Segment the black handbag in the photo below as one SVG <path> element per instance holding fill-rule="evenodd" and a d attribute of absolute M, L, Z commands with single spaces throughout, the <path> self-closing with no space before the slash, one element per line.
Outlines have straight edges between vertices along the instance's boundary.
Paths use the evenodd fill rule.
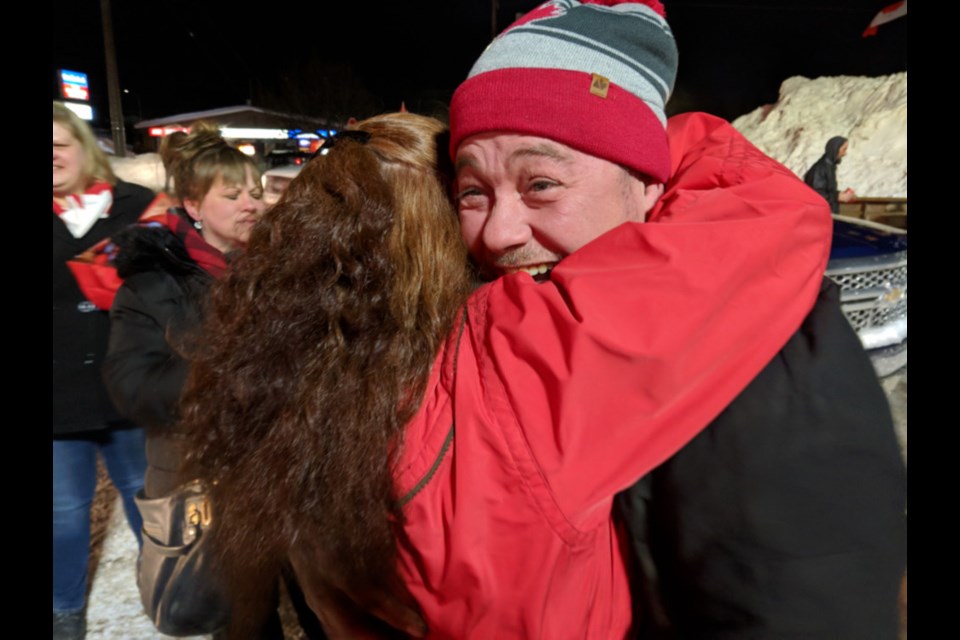
<path fill-rule="evenodd" d="M 226 627 L 229 617 L 229 603 L 216 571 L 211 566 L 211 552 L 209 548 L 209 535 L 213 521 L 208 493 L 203 481 L 195 480 L 179 487 L 169 495 L 154 499 L 145 498 L 141 489 L 135 500 L 143 519 L 142 537 L 143 544 L 137 567 L 137 582 L 144 610 L 160 633 L 172 636 L 188 636 L 212 634 Z"/>

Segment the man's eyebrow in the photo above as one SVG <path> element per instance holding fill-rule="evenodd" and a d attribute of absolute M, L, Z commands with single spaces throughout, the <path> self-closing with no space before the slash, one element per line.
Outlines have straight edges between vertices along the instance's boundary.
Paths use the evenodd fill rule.
<path fill-rule="evenodd" d="M 520 147 L 512 152 L 509 159 L 511 161 L 526 157 L 543 157 L 557 161 L 565 164 L 570 162 L 572 158 L 568 155 L 563 153 L 560 149 L 553 145 L 546 143 L 541 143 L 531 146 Z"/>
<path fill-rule="evenodd" d="M 533 145 L 521 147 L 513 151 L 508 158 L 508 163 L 522 158 L 529 157 L 547 158 L 565 164 L 571 162 L 572 158 L 557 147 L 548 143 L 541 143 Z M 459 174 L 465 168 L 479 166 L 474 156 L 466 155 L 457 158 L 455 165 L 455 174 Z"/>
<path fill-rule="evenodd" d="M 458 157 L 456 161 L 454 171 L 458 176 L 462 169 L 469 167 L 477 167 L 477 162 L 471 155 L 467 155 L 462 157 Z"/>

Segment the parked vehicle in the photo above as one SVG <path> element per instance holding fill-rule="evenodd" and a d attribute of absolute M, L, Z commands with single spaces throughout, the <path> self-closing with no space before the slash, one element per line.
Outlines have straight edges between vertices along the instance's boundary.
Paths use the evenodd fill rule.
<path fill-rule="evenodd" d="M 282 194 L 289 184 L 300 172 L 304 165 L 300 164 L 292 164 L 267 170 L 263 174 L 263 200 L 268 208 L 277 202 Z"/>
<path fill-rule="evenodd" d="M 870 355 L 875 368 L 881 377 L 889 375 L 906 366 L 907 358 L 907 234 L 905 230 L 865 220 L 835 215 L 833 244 L 826 274 L 840 285 L 842 309 Z"/>
<path fill-rule="evenodd" d="M 301 165 L 306 164 L 313 155 L 311 152 L 298 149 L 281 148 L 273 150 L 264 157 L 267 168 L 278 168 L 289 165 Z"/>

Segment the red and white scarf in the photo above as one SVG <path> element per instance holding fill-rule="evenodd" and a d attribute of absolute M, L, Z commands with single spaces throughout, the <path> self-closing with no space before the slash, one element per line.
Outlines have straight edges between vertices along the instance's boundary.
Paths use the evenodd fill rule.
<path fill-rule="evenodd" d="M 53 202 L 53 211 L 58 215 L 72 235 L 76 238 L 81 238 L 90 230 L 97 220 L 108 217 L 113 201 L 112 186 L 104 180 L 98 180 L 80 195 L 68 195 L 63 198 L 66 202 L 65 206 L 54 197 Z"/>
<path fill-rule="evenodd" d="M 106 238 L 75 257 L 67 263 L 87 299 L 100 309 L 109 311 L 117 290 L 123 284 L 112 262 L 117 250 L 110 238 Z M 222 276 L 227 265 L 224 255 L 206 242 L 193 226 L 182 216 L 174 212 L 177 203 L 165 194 L 160 193 L 139 218 L 140 225 L 166 227 L 183 242 L 190 257 L 205 271 L 215 278 Z"/>

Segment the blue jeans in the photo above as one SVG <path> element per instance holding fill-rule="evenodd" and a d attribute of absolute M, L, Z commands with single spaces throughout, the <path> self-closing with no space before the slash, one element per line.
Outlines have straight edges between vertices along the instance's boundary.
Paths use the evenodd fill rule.
<path fill-rule="evenodd" d="M 90 542 L 90 511 L 96 488 L 96 455 L 100 452 L 112 482 L 122 496 L 124 509 L 129 524 L 140 544 L 142 520 L 134 502 L 134 496 L 143 486 L 146 463 L 144 430 L 140 428 L 95 432 L 53 440 L 53 612 L 69 612 L 81 610 L 85 604 L 87 584 L 87 570 Z"/>

